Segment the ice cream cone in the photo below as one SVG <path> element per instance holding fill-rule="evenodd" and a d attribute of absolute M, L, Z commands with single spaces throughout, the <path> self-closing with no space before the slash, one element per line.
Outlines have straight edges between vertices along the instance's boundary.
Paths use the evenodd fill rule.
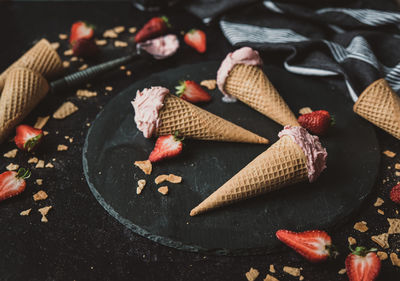
<path fill-rule="evenodd" d="M 287 125 L 298 126 L 299 124 L 295 116 L 286 103 L 266 76 L 261 67 L 256 65 L 236 64 L 229 73 L 224 85 L 224 89 L 226 93 L 235 97 L 244 103 L 278 123 L 284 126 Z"/>
<path fill-rule="evenodd" d="M 288 185 L 303 181 L 308 179 L 307 157 L 300 146 L 289 136 L 283 136 L 269 148 L 257 157 L 223 185 L 191 211 L 189 215 L 194 216 L 212 209 L 226 205 L 241 200 L 249 198 L 265 193 L 276 190 Z"/>
<path fill-rule="evenodd" d="M 160 135 L 173 134 L 177 131 L 185 137 L 204 140 L 225 141 L 235 142 L 256 143 L 268 143 L 268 140 L 213 114 L 198 107 L 184 100 L 169 94 L 164 98 L 164 104 L 159 114 L 160 122 L 156 130 L 156 135 Z"/>
<path fill-rule="evenodd" d="M 385 79 L 379 79 L 366 88 L 362 94 L 359 97 L 353 108 L 354 112 L 392 135 L 398 139 L 400 139 L 400 99 L 396 93 L 390 87 Z"/>
<path fill-rule="evenodd" d="M 0 93 L 3 88 L 5 84 L 7 77 L 11 70 L 17 67 L 22 67 L 30 69 L 37 72 L 43 76 L 47 79 L 52 78 L 63 70 L 62 62 L 56 51 L 52 47 L 50 43 L 46 39 L 42 39 L 37 43 L 29 50 L 19 59 L 15 62 L 0 75 Z"/>
<path fill-rule="evenodd" d="M 38 73 L 26 68 L 16 67 L 9 71 L 7 77 L 2 94 L 0 97 L 0 143 L 4 141 L 11 132 L 15 126 L 21 122 L 37 104 L 46 94 L 48 92 L 49 86 L 45 78 Z"/>

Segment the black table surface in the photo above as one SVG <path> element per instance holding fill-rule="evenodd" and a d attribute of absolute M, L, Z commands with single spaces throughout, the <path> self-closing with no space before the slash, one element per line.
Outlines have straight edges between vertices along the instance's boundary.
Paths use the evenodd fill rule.
<path fill-rule="evenodd" d="M 26 164 L 31 155 L 19 152 L 15 159 L 0 158 L 0 171 L 4 171 L 6 166 L 11 162 L 31 168 L 33 176 L 28 181 L 27 190 L 20 196 L 1 202 L 0 211 L 0 280 L 246 280 L 245 273 L 252 267 L 261 271 L 257 280 L 263 280 L 268 272 L 269 265 L 273 263 L 277 272 L 272 274 L 280 280 L 298 280 L 282 271 L 283 266 L 301 267 L 305 280 L 347 280 L 347 275 L 339 275 L 338 271 L 344 267 L 344 259 L 348 252 L 347 236 L 355 237 L 358 244 L 373 247 L 377 246 L 369 237 L 387 232 L 388 226 L 387 218 L 400 218 L 396 211 L 400 209 L 389 200 L 390 188 L 400 180 L 395 174 L 394 164 L 400 161 L 400 155 L 393 158 L 382 157 L 380 171 L 373 194 L 367 198 L 360 209 L 345 221 L 328 229 L 341 254 L 336 260 L 317 265 L 310 264 L 293 252 L 286 249 L 280 253 L 265 255 L 225 257 L 192 253 L 172 249 L 158 244 L 135 234 L 116 221 L 97 203 L 84 180 L 81 158 L 83 143 L 88 127 L 97 114 L 110 99 L 133 82 L 150 74 L 181 65 L 211 60 L 221 60 L 232 48 L 222 35 L 218 25 L 204 26 L 198 19 L 178 7 L 162 13 L 169 16 L 177 34 L 196 26 L 206 31 L 208 40 L 208 51 L 201 56 L 185 45 L 173 59 L 150 65 L 141 63 L 127 66 L 132 72 L 132 76 L 126 76 L 123 71 L 118 70 L 92 83 L 91 90 L 98 91 L 98 96 L 85 100 L 78 99 L 72 91 L 48 97 L 27 117 L 25 123 L 33 124 L 38 116 L 51 115 L 66 99 L 74 102 L 79 108 L 78 112 L 63 120 L 50 119 L 45 128 L 50 133 L 35 154 L 38 158 L 54 164 L 54 169 L 35 169 L 33 164 Z M 119 25 L 139 27 L 152 16 L 157 14 L 138 12 L 129 3 L 83 2 L 66 3 L 0 3 L 0 24 L 2 31 L 0 50 L 0 70 L 5 69 L 37 40 L 46 36 L 51 42 L 59 41 L 58 34 L 63 33 L 68 34 L 71 24 L 77 20 L 85 20 L 95 24 L 100 32 Z M 376 130 L 381 150 L 400 152 L 400 142 L 377 128 Z M 399 280 L 400 269 L 391 265 L 390 259 L 382 261 L 382 268 L 379 280 Z M 115 49 L 109 44 L 103 50 L 101 61 L 126 54 L 128 49 Z M 399 254 L 400 242 L 399 235 L 390 235 L 389 242 L 391 247 L 385 252 Z M 263 58 L 267 64 L 282 67 L 283 53 Z M 37 209 L 47 205 L 54 206 L 48 215 L 49 223 L 42 223 Z M 354 223 L 363 220 L 368 223 L 369 230 L 363 234 L 353 229 Z M 45 190 L 50 198 L 35 203 L 31 196 L 41 189 Z M 373 205 L 378 195 L 386 201 L 380 208 L 385 212 L 381 216 Z M 16 147 L 12 142 L 0 144 L 0 155 Z M 68 59 L 61 54 L 68 48 L 66 41 L 62 41 L 58 51 L 64 60 Z M 19 212 L 32 207 L 32 213 L 26 217 L 20 216 Z M 69 72 L 75 70 L 85 62 L 72 62 Z M 68 151 L 57 151 L 57 144 L 69 145 Z M 33 181 L 38 178 L 43 178 L 43 186 L 38 186 Z M 122 40 L 132 37 L 126 32 L 120 36 Z M 112 86 L 113 90 L 107 94 L 104 86 Z M 74 137 L 73 143 L 69 143 L 64 136 Z M 341 90 L 343 95 L 345 89 L 342 84 Z M 307 80 L 316 78 L 303 77 Z"/>

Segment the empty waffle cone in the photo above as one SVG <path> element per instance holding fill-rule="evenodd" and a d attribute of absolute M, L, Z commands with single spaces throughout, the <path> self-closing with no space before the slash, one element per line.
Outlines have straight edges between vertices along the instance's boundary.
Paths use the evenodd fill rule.
<path fill-rule="evenodd" d="M 306 180 L 308 179 L 307 158 L 300 146 L 293 141 L 291 137 L 287 136 L 283 136 L 269 148 L 257 157 L 223 185 L 191 211 L 189 215 L 193 216 L 210 210 L 219 207 L 262 194 L 279 189 L 285 186 Z"/>
<path fill-rule="evenodd" d="M 62 65 L 62 61 L 57 53 L 52 47 L 50 43 L 46 39 L 42 39 L 37 43 L 29 50 L 19 59 L 15 62 L 0 75 L 0 93 L 3 88 L 5 84 L 6 79 L 11 70 L 17 67 L 22 67 L 30 69 L 39 73 L 43 76 L 48 79 L 53 77 L 60 73 L 63 69 Z"/>
<path fill-rule="evenodd" d="M 235 97 L 244 103 L 278 123 L 284 126 L 286 125 L 299 126 L 299 124 L 295 116 L 286 103 L 269 80 L 263 71 L 259 66 L 255 66 L 242 64 L 236 64 L 229 73 L 224 85 L 225 92 Z"/>
<path fill-rule="evenodd" d="M 38 73 L 26 68 L 14 67 L 8 74 L 0 100 L 0 143 L 4 141 L 11 132 L 15 126 L 21 122 L 48 92 L 49 86 L 45 78 Z"/>
<path fill-rule="evenodd" d="M 362 94 L 359 97 L 353 108 L 354 112 L 392 135 L 398 139 L 400 139 L 400 99 L 396 93 L 390 87 L 385 79 L 379 79 L 366 88 Z"/>
<path fill-rule="evenodd" d="M 213 114 L 198 107 L 184 100 L 169 94 L 164 98 L 164 105 L 159 114 L 160 122 L 155 134 L 160 135 L 174 134 L 177 130 L 184 137 L 204 140 L 225 141 L 251 143 L 268 143 L 268 140 Z"/>

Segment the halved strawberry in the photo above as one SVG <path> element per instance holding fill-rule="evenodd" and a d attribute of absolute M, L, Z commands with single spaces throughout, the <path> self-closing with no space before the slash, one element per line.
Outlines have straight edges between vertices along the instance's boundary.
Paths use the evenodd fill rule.
<path fill-rule="evenodd" d="M 287 230 L 278 230 L 276 233 L 277 238 L 284 243 L 293 249 L 308 260 L 312 262 L 320 262 L 325 260 L 329 257 L 336 257 L 337 253 L 334 248 L 332 244 L 331 237 L 324 231 L 318 230 L 314 230 L 302 232 L 298 233 Z"/>
<path fill-rule="evenodd" d="M 167 17 L 163 16 L 161 17 L 154 17 L 147 22 L 139 31 L 135 36 L 135 42 L 137 43 L 145 41 L 152 38 L 160 36 L 166 33 L 170 25 Z"/>
<path fill-rule="evenodd" d="M 175 87 L 177 91 L 176 95 L 181 98 L 192 103 L 205 102 L 211 101 L 211 97 L 200 85 L 193 81 L 185 80 L 186 81 L 181 81 L 179 85 Z"/>
<path fill-rule="evenodd" d="M 183 144 L 182 143 L 182 139 L 178 138 L 177 133 L 175 135 L 171 135 L 173 134 L 158 137 L 154 148 L 149 157 L 150 162 L 156 162 L 165 159 L 177 156 L 181 153 Z"/>
<path fill-rule="evenodd" d="M 391 189 L 390 196 L 390 198 L 394 203 L 399 204 L 400 204 L 400 184 L 399 184 L 395 186 Z"/>
<path fill-rule="evenodd" d="M 78 21 L 73 24 L 71 28 L 69 41 L 72 46 L 76 40 L 81 39 L 83 38 L 86 39 L 92 39 L 94 34 L 94 29 L 93 25 L 91 25 L 83 21 Z"/>
<path fill-rule="evenodd" d="M 204 53 L 206 50 L 206 35 L 202 30 L 196 29 L 192 29 L 184 35 L 184 40 L 186 44 L 192 47 L 198 51 L 200 53 Z"/>
<path fill-rule="evenodd" d="M 358 247 L 347 256 L 345 263 L 346 267 L 346 271 L 350 281 L 373 281 L 378 275 L 380 271 L 381 263 L 380 259 L 376 254 L 377 249 L 373 248 L 368 250 L 364 247 Z"/>
<path fill-rule="evenodd" d="M 86 58 L 92 58 L 99 54 L 99 49 L 97 45 L 95 44 L 94 40 L 90 39 L 81 38 L 76 40 L 73 44 L 73 49 L 72 47 L 73 53 L 74 55 L 79 57 Z"/>
<path fill-rule="evenodd" d="M 334 125 L 334 120 L 331 116 L 328 111 L 324 110 L 317 110 L 319 111 L 314 111 L 310 113 L 304 114 L 298 117 L 298 121 L 300 125 L 309 131 L 310 133 L 321 136 L 326 134 L 331 125 Z"/>
<path fill-rule="evenodd" d="M 0 174 L 0 201 L 2 201 L 9 198 L 19 194 L 25 190 L 26 184 L 25 179 L 29 178 L 31 174 L 30 171 L 23 168 L 19 168 L 18 172 L 12 171 L 7 171 Z"/>
<path fill-rule="evenodd" d="M 41 141 L 43 137 L 43 132 L 41 129 L 37 129 L 27 125 L 19 125 L 16 129 L 16 135 L 14 139 L 15 142 L 17 147 L 23 150 L 30 151 L 34 150 L 38 145 Z"/>

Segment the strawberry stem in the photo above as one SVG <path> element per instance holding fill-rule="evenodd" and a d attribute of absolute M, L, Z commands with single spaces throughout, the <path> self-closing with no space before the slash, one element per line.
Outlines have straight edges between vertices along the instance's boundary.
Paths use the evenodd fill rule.
<path fill-rule="evenodd" d="M 159 17 L 163 20 L 168 28 L 171 28 L 171 24 L 169 23 L 169 19 L 165 16 L 163 16 Z"/>
<path fill-rule="evenodd" d="M 31 176 L 31 172 L 27 169 L 24 168 L 20 168 L 17 173 L 16 178 L 21 179 L 26 179 L 30 177 Z"/>
<path fill-rule="evenodd" d="M 350 245 L 349 246 L 350 251 L 351 249 L 352 254 L 364 257 L 365 256 L 370 252 L 374 252 L 378 250 L 377 248 L 372 248 L 368 250 L 366 247 L 360 246 L 356 247 L 354 251 Z"/>
<path fill-rule="evenodd" d="M 331 120 L 330 125 L 333 126 L 336 124 L 336 119 L 335 121 L 334 115 L 331 115 Z"/>
<path fill-rule="evenodd" d="M 184 136 L 180 137 L 180 135 L 179 131 L 175 131 L 174 135 L 174 139 L 177 141 L 182 142 L 184 140 Z"/>
<path fill-rule="evenodd" d="M 175 87 L 176 90 L 175 95 L 178 95 L 176 96 L 181 97 L 185 91 L 186 90 L 186 86 L 185 81 L 180 81 L 178 86 Z"/>
<path fill-rule="evenodd" d="M 34 148 L 43 136 L 43 134 L 39 134 L 36 136 L 31 138 L 24 144 L 24 148 L 29 152 Z"/>

